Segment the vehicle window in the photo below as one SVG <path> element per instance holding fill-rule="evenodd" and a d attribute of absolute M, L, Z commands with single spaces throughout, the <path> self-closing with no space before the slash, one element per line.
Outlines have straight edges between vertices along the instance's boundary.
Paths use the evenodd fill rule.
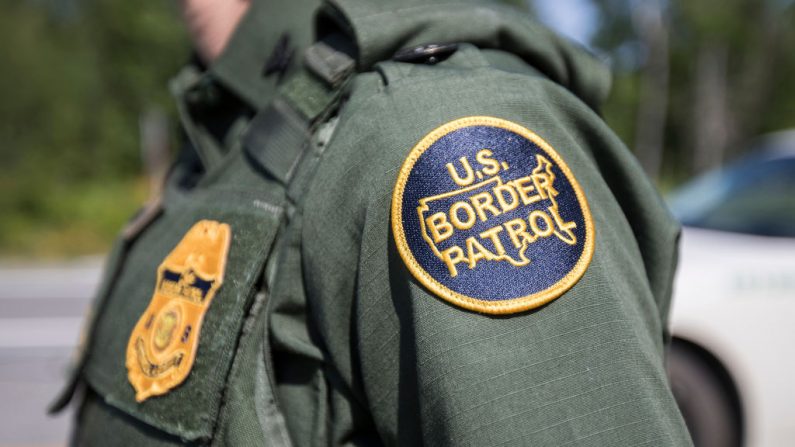
<path fill-rule="evenodd" d="M 730 175 L 731 179 L 729 188 L 723 188 L 721 200 L 713 200 L 711 206 L 704 209 L 700 216 L 691 215 L 689 221 L 684 224 L 720 230 L 770 236 L 786 236 L 795 237 L 795 159 L 775 159 L 761 162 L 738 169 L 732 169 Z"/>

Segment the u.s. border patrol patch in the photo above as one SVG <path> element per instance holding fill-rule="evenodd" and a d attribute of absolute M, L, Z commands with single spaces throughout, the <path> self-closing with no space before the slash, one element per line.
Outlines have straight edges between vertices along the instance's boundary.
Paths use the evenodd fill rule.
<path fill-rule="evenodd" d="M 463 308 L 490 314 L 506 314 L 533 309 L 557 298 L 577 282 L 590 264 L 594 245 L 594 228 L 586 198 L 571 171 L 557 152 L 539 136 L 518 124 L 494 117 L 474 116 L 452 121 L 432 131 L 413 148 L 400 170 L 392 201 L 392 227 L 399 253 L 413 275 L 425 286 L 440 297 Z"/>

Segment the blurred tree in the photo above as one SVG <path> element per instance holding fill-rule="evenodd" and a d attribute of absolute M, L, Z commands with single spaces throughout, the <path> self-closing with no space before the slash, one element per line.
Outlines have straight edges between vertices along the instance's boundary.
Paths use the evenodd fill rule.
<path fill-rule="evenodd" d="M 791 26 L 794 18 L 792 5 L 775 0 L 756 1 L 752 0 L 703 0 L 699 2 L 677 1 L 677 13 L 682 27 L 686 30 L 686 39 L 679 40 L 677 51 L 690 57 L 692 62 L 680 68 L 691 70 L 690 86 L 681 88 L 679 94 L 692 96 L 691 111 L 680 110 L 682 116 L 687 117 L 679 126 L 680 134 L 688 134 L 692 153 L 692 169 L 697 172 L 716 166 L 735 155 L 752 138 L 761 132 L 775 130 L 778 126 L 795 126 L 795 114 L 780 125 L 771 125 L 778 119 L 773 112 L 782 103 L 792 103 L 795 99 L 795 86 L 791 81 L 794 51 Z"/>
<path fill-rule="evenodd" d="M 639 39 L 646 51 L 646 60 L 640 72 L 640 88 L 637 111 L 635 146 L 640 162 L 648 174 L 655 180 L 659 178 L 664 148 L 664 134 L 668 106 L 669 86 L 669 51 L 668 14 L 661 0 L 641 2 L 636 8 L 632 16 L 634 28 L 638 30 Z"/>
<path fill-rule="evenodd" d="M 610 56 L 616 76 L 613 93 L 605 109 L 605 116 L 625 141 L 631 142 L 644 167 L 654 178 L 662 170 L 667 178 L 679 179 L 718 165 L 737 154 L 757 134 L 795 125 L 795 83 L 790 81 L 795 73 L 795 31 L 792 26 L 795 16 L 792 0 L 703 0 L 696 2 L 681 0 L 594 0 L 599 12 L 599 27 L 593 45 Z"/>
<path fill-rule="evenodd" d="M 187 56 L 187 46 L 174 3 L 151 0 L 133 3 L 104 0 L 34 0 L 20 1 L 2 0 L 0 4 L 0 60 L 4 61 L 0 75 L 0 154 L 5 168 L 0 184 L 4 191 L 0 198 L 0 255 L 13 255 L 89 253 L 104 249 L 112 235 L 145 195 L 145 183 L 140 182 L 141 159 L 138 138 L 138 117 L 150 106 L 157 105 L 171 112 L 165 83 Z"/>
<path fill-rule="evenodd" d="M 3 62 L 0 79 L 0 155 L 5 169 L 0 179 L 0 255 L 75 254 L 102 251 L 119 226 L 146 195 L 147 183 L 141 176 L 141 158 L 138 125 L 146 111 L 161 109 L 174 122 L 165 82 L 186 58 L 188 45 L 173 2 L 146 0 L 134 3 L 105 0 L 0 0 L 0 58 Z M 598 27 L 592 46 L 609 56 L 615 76 L 613 90 L 603 112 L 610 125 L 635 149 L 646 170 L 669 184 L 735 156 L 753 135 L 795 126 L 795 0 L 591 0 L 598 12 Z M 527 5 L 521 0 L 504 0 L 517 6 Z"/>

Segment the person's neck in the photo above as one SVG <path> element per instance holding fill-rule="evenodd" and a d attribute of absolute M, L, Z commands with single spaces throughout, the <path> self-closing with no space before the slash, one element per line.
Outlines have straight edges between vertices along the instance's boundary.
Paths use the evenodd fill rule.
<path fill-rule="evenodd" d="M 251 0 L 181 0 L 180 3 L 183 17 L 188 29 L 197 52 L 205 64 L 209 65 L 221 54 L 241 19 L 250 6 Z"/>

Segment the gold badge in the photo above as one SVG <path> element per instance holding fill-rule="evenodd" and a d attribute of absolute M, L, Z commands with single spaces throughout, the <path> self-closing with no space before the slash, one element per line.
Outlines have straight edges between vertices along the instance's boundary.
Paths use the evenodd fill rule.
<path fill-rule="evenodd" d="M 196 354 L 201 325 L 205 314 L 223 279 L 228 250 L 231 238 L 231 231 L 228 224 L 203 219 L 194 225 L 161 264 L 158 268 L 155 290 L 150 303 L 133 330 L 128 343 L 126 359 L 129 380 L 136 391 L 136 401 L 141 402 L 150 397 L 165 394 L 185 380 L 192 368 Z"/>

